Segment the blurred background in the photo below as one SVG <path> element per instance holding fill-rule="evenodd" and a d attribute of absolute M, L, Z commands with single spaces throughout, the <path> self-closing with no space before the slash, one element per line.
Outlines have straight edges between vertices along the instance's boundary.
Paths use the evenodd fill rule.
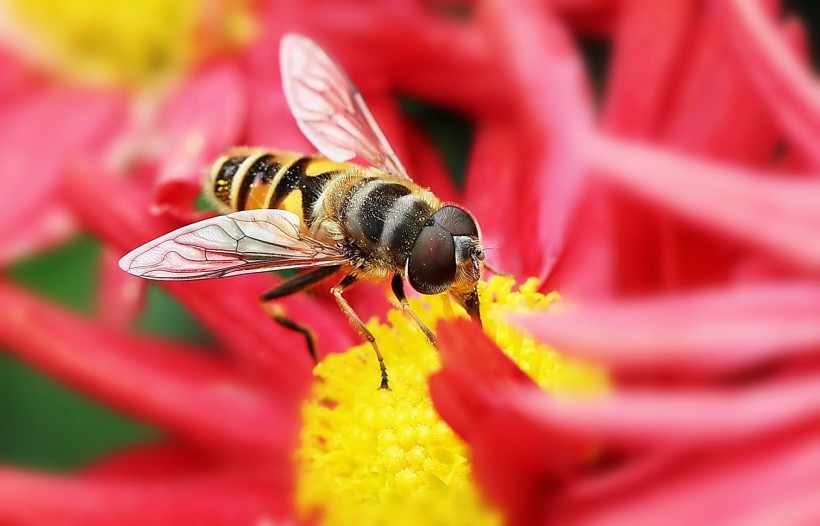
<path fill-rule="evenodd" d="M 16 139 L 25 125 L 10 117 L 26 97 L 48 92 L 56 109 L 61 90 L 122 102 L 135 128 L 162 117 L 163 103 L 194 72 L 222 61 L 270 61 L 271 104 L 282 103 L 276 90 L 275 46 L 280 33 L 300 27 L 311 16 L 323 19 L 312 30 L 343 50 L 344 35 L 356 33 L 357 15 L 324 17 L 319 10 L 298 14 L 301 2 L 287 2 L 294 18 L 292 29 L 284 21 L 275 28 L 267 27 L 264 13 L 276 2 L 217 0 L 152 1 L 6 0 L 3 8 L 0 38 L 4 66 L 0 89 L 0 150 L 5 167 L 0 175 L 0 201 L 17 215 L 0 228 L 0 245 L 6 245 L 2 271 L 7 279 L 48 300 L 87 316 L 100 316 L 103 249 L 96 238 L 73 227 L 70 234 L 31 235 L 37 246 L 12 247 L 38 207 L 16 207 L 12 202 L 21 184 L 37 186 L 36 172 L 29 176 L 14 171 L 32 167 L 30 144 Z M 61 471 L 74 469 L 106 453 L 159 437 L 159 432 L 70 389 L 8 352 L 0 352 L 0 463 Z M 458 107 L 447 107 L 435 98 L 395 89 L 404 118 L 428 138 L 442 158 L 450 177 L 462 184 L 473 140 L 472 118 Z M 609 2 L 563 0 L 558 3 L 567 14 L 566 24 L 582 54 L 597 103 L 607 90 L 612 30 L 618 10 L 605 10 L 614 19 L 584 18 L 584 6 Z M 180 341 L 210 345 L 213 337 L 162 287 L 149 286 L 144 306 L 128 322 L 138 331 Z M 799 16 L 807 27 L 812 58 L 820 58 L 820 6 L 815 0 L 785 0 L 782 10 Z M 251 140 L 278 147 L 308 149 L 294 137 L 292 122 L 284 125 L 290 130 L 280 135 L 276 121 L 249 125 L 269 129 L 238 134 L 241 142 Z M 443 18 L 469 19 L 473 2 L 413 2 Z M 147 133 L 146 145 L 133 138 L 116 147 L 115 163 L 127 163 L 154 148 Z M 45 163 L 54 155 L 47 126 L 37 129 Z M 60 130 L 72 130 L 72 111 L 53 110 Z M 365 68 L 368 57 L 360 56 L 360 63 L 348 65 L 354 78 Z M 243 55 L 261 43 L 268 48 L 249 59 Z M 392 12 L 400 17 L 402 2 L 389 2 Z M 47 206 L 52 194 L 43 194 L 40 205 Z M 81 146 L 92 151 L 95 139 Z M 376 89 L 364 82 L 363 93 Z M 100 195 L 97 199 L 118 199 L 118 196 Z M 63 162 L 69 163 L 70 154 L 62 153 Z M 343 28 L 334 34 L 334 23 Z M 352 55 L 342 52 L 340 61 Z"/>

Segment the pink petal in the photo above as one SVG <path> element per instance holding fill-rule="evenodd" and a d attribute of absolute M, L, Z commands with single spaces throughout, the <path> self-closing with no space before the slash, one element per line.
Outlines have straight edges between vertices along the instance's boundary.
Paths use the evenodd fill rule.
<path fill-rule="evenodd" d="M 680 463 L 659 476 L 647 477 L 643 482 L 625 491 L 602 495 L 595 499 L 583 499 L 584 480 L 577 484 L 562 498 L 552 505 L 548 511 L 552 520 L 559 523 L 586 525 L 681 524 L 748 524 L 774 509 L 793 503 L 796 497 L 817 493 L 820 488 L 820 454 L 816 432 L 794 433 L 772 440 L 739 445 L 728 449 L 716 449 L 698 456 L 682 458 Z M 817 522 L 817 515 L 808 515 L 810 524 Z M 813 508 L 804 509 L 802 517 Z M 769 524 L 782 524 L 776 521 Z"/>
<path fill-rule="evenodd" d="M 772 164 L 781 134 L 757 93 L 749 85 L 742 68 L 733 58 L 714 6 L 710 5 L 700 17 L 700 22 L 692 38 L 693 46 L 682 81 L 663 125 L 663 141 L 676 148 L 697 153 L 712 158 L 759 166 Z"/>
<path fill-rule="evenodd" d="M 486 117 L 499 114 L 509 107 L 511 101 L 503 79 L 492 73 L 496 68 L 491 47 L 484 36 L 474 25 L 446 24 L 439 19 L 432 17 L 417 27 L 407 26 L 401 38 L 412 45 L 402 47 L 407 53 L 398 57 L 392 54 L 383 59 L 396 87 L 399 91 L 438 105 L 473 116 Z M 422 75 L 418 74 L 420 70 L 426 73 Z M 446 53 L 440 51 L 446 49 Z"/>
<path fill-rule="evenodd" d="M 539 290 L 543 292 L 560 291 L 561 295 L 569 301 L 599 300 L 610 297 L 615 294 L 616 272 L 614 261 L 616 244 L 612 237 L 613 230 L 611 197 L 605 189 L 591 186 L 581 198 L 568 239 L 568 243 L 564 254 L 549 277 L 541 283 Z"/>
<path fill-rule="evenodd" d="M 672 0 L 661 2 L 650 0 L 634 0 L 623 3 L 614 36 L 614 49 L 603 109 L 602 125 L 607 131 L 618 135 L 647 137 L 656 132 L 668 109 L 666 105 L 679 80 L 680 66 L 692 47 L 689 40 L 695 21 L 696 3 L 689 0 Z"/>
<path fill-rule="evenodd" d="M 369 85 L 358 86 L 364 90 L 379 84 L 390 89 L 471 115 L 496 115 L 507 106 L 510 100 L 505 91 L 503 79 L 491 73 L 497 68 L 493 61 L 492 50 L 485 37 L 475 24 L 465 24 L 450 20 L 419 4 L 403 2 L 353 5 L 334 2 L 322 2 L 322 8 L 327 17 L 321 18 L 311 17 L 309 22 L 316 37 L 325 42 L 346 68 L 363 71 L 356 76 Z M 356 22 L 346 26 L 338 24 L 338 17 L 348 16 Z M 383 24 L 385 19 L 394 20 L 393 24 Z"/>
<path fill-rule="evenodd" d="M 809 525 L 817 522 L 820 518 L 820 503 L 816 497 L 820 486 L 811 486 L 801 491 L 796 491 L 791 495 L 785 497 L 779 502 L 774 503 L 770 506 L 755 510 L 754 516 L 749 517 L 748 525 L 753 526 L 764 526 L 774 524 Z"/>
<path fill-rule="evenodd" d="M 293 151 L 307 154 L 316 151 L 301 133 L 285 101 L 279 78 L 275 72 L 278 68 L 277 63 L 271 63 L 258 73 L 260 77 L 250 77 L 250 83 L 249 104 L 248 108 L 249 114 L 247 126 L 245 133 L 248 144 L 269 147 L 286 151 Z"/>
<path fill-rule="evenodd" d="M 510 320 L 528 331 L 536 338 L 564 352 L 597 362 L 604 362 L 619 370 L 646 372 L 664 370 L 672 373 L 721 374 L 746 370 L 775 359 L 812 352 L 820 345 L 820 327 L 816 322 L 820 312 L 820 287 L 810 282 L 785 282 L 777 284 L 748 286 L 663 298 L 593 305 L 573 311 L 533 315 L 513 315 Z"/>
<path fill-rule="evenodd" d="M 150 482 L 85 480 L 78 478 L 47 475 L 6 468 L 0 470 L 0 524 L 105 525 L 115 524 L 125 526 L 173 524 L 180 526 L 293 523 L 289 492 L 230 477 L 198 477 Z"/>
<path fill-rule="evenodd" d="M 775 117 L 783 127 L 796 147 L 800 149 L 815 169 L 820 169 L 820 149 L 817 144 L 820 137 L 820 89 L 808 66 L 800 62 L 787 45 L 777 30 L 755 1 L 731 0 L 719 3 L 723 22 L 728 32 L 732 44 L 747 74 Z"/>
<path fill-rule="evenodd" d="M 622 0 L 549 0 L 549 4 L 566 22 L 575 31 L 597 35 L 608 35 L 613 31 L 613 27 L 619 18 L 619 14 L 624 4 L 629 3 Z"/>
<path fill-rule="evenodd" d="M 445 202 L 457 202 L 461 201 L 455 186 L 453 177 L 447 170 L 441 158 L 420 129 L 411 124 L 406 129 L 407 146 L 410 151 L 409 160 L 412 164 L 413 168 L 412 176 L 415 181 L 422 186 L 431 188 L 439 199 Z"/>
<path fill-rule="evenodd" d="M 810 426 L 820 405 L 820 393 L 813 379 L 780 383 L 736 393 L 690 393 L 670 395 L 654 392 L 618 392 L 596 400 L 556 400 L 535 387 L 517 382 L 508 374 L 493 373 L 498 359 L 465 322 L 450 333 L 442 329 L 443 370 L 431 379 L 431 394 L 440 413 L 469 444 L 476 477 L 489 498 L 503 509 L 510 524 L 638 524 L 645 520 L 652 524 L 687 524 L 697 516 L 697 523 L 711 523 L 729 517 L 754 517 L 756 507 L 767 510 L 796 493 L 816 486 L 820 454 Z M 467 341 L 479 348 L 479 353 L 470 361 Z M 628 456 L 613 454 L 628 444 L 633 454 Z"/>
<path fill-rule="evenodd" d="M 5 266 L 24 257 L 43 249 L 57 245 L 69 239 L 77 231 L 76 222 L 64 205 L 55 196 L 53 204 L 36 213 L 32 212 L 11 224 L 4 225 L 0 230 L 11 230 L 16 227 L 13 232 L 8 232 L 8 235 L 1 233 L 3 241 L 0 245 L 0 266 Z"/>
<path fill-rule="evenodd" d="M 534 228 L 529 237 L 533 242 L 523 253 L 525 274 L 546 279 L 564 251 L 571 213 L 575 210 L 585 178 L 585 169 L 581 149 L 591 128 L 593 115 L 588 87 L 585 81 L 583 65 L 572 44 L 570 37 L 543 8 L 542 4 L 533 0 L 522 0 L 514 3 L 489 2 L 481 20 L 490 36 L 497 42 L 498 53 L 509 60 L 505 63 L 512 87 L 520 101 L 517 110 L 521 128 L 516 135 L 525 146 L 518 151 L 529 159 L 529 183 L 518 191 L 520 202 L 517 214 L 521 227 L 532 223 Z"/>
<path fill-rule="evenodd" d="M 492 387 L 512 385 L 531 385 L 531 381 L 510 359 L 506 357 L 478 326 L 465 320 L 458 320 L 451 322 L 440 322 L 436 330 L 439 340 L 443 369 L 431 378 L 431 394 L 437 410 L 456 432 L 467 439 L 479 430 L 474 427 L 479 426 L 485 413 L 492 409 L 493 401 L 487 396 L 492 394 Z M 475 389 L 468 388 L 472 381 L 478 378 L 483 382 L 481 388 Z"/>
<path fill-rule="evenodd" d="M 599 136 L 590 143 L 589 160 L 596 176 L 613 183 L 640 197 L 698 224 L 715 229 L 765 250 L 777 258 L 802 268 L 814 269 L 820 266 L 820 246 L 805 241 L 814 237 L 820 222 L 820 212 L 816 204 L 820 199 L 820 185 L 813 180 L 785 179 L 775 174 L 754 172 L 684 156 L 642 145 L 613 139 L 605 136 Z"/>
<path fill-rule="evenodd" d="M 247 120 L 245 130 L 245 139 L 248 144 L 306 153 L 312 152 L 313 148 L 300 132 L 284 98 L 279 71 L 279 42 L 286 31 L 285 21 L 291 22 L 302 10 L 290 4 L 269 2 L 259 5 L 258 17 L 266 27 L 257 40 L 242 56 L 242 64 L 244 68 L 247 85 Z M 295 30 L 294 26 L 288 25 L 287 30 Z"/>
<path fill-rule="evenodd" d="M 455 370 L 464 369 L 483 378 L 486 387 L 511 384 L 532 385 L 532 380 L 524 373 L 505 355 L 498 348 L 495 343 L 486 336 L 479 325 L 470 321 L 460 319 L 450 322 L 439 322 L 436 332 L 442 344 L 440 349 L 443 368 Z"/>
<path fill-rule="evenodd" d="M 689 0 L 674 0 L 660 3 L 649 0 L 635 0 L 623 3 L 613 38 L 613 54 L 610 62 L 607 86 L 604 96 L 601 127 L 614 135 L 621 136 L 650 138 L 656 136 L 669 111 L 668 105 L 683 77 L 681 73 L 689 53 L 693 48 L 688 39 L 696 24 L 696 3 Z M 665 267 L 657 260 L 658 247 L 664 236 L 665 220 L 627 196 L 612 195 L 608 212 L 613 218 L 610 235 L 615 249 L 611 264 L 616 270 L 613 284 L 620 292 L 637 293 L 657 289 L 662 278 L 657 270 Z"/>
<path fill-rule="evenodd" d="M 4 72 L 0 80 L 0 108 L 7 108 L 21 100 L 34 91 L 43 81 L 33 69 L 23 62 L 16 52 L 0 44 L 0 71 Z"/>
<path fill-rule="evenodd" d="M 536 434 L 574 436 L 580 442 L 604 442 L 607 448 L 642 452 L 648 449 L 672 448 L 678 451 L 708 447 L 718 447 L 766 438 L 806 425 L 814 420 L 820 408 L 820 388 L 815 374 L 807 379 L 782 381 L 729 391 L 699 389 L 666 391 L 621 388 L 611 394 L 594 399 L 557 399 L 536 388 L 519 389 L 506 395 L 508 411 L 529 422 L 528 426 L 544 428 L 539 432 L 529 431 Z"/>
<path fill-rule="evenodd" d="M 158 443 L 140 445 L 116 452 L 95 461 L 91 465 L 84 468 L 82 472 L 83 478 L 102 480 L 160 480 L 195 474 L 204 474 L 214 469 L 217 460 L 186 444 L 171 442 L 156 442 Z"/>
<path fill-rule="evenodd" d="M 456 199 L 456 193 L 454 184 L 437 153 L 417 125 L 405 117 L 393 97 L 386 94 L 374 94 L 366 98 L 368 104 L 392 146 L 415 182 L 420 185 L 431 189 L 442 201 L 452 201 Z"/>
<path fill-rule="evenodd" d="M 482 239 L 487 251 L 488 262 L 503 272 L 522 277 L 529 276 L 523 265 L 522 253 L 526 248 L 518 237 L 509 234 L 522 229 L 529 231 L 535 228 L 535 218 L 521 222 L 517 212 L 520 206 L 519 193 L 524 184 L 525 173 L 512 123 L 497 119 L 480 123 L 477 128 L 467 168 L 466 186 L 462 202 L 476 217 L 482 229 Z"/>
<path fill-rule="evenodd" d="M 104 248 L 102 256 L 97 310 L 102 320 L 117 326 L 125 326 L 135 320 L 144 307 L 146 294 L 147 282 L 123 272 L 119 267 L 118 262 L 121 257 L 120 251 L 113 251 L 108 248 Z"/>
<path fill-rule="evenodd" d="M 0 338 L 7 347 L 24 359 L 81 390 L 164 428 L 189 441 L 217 450 L 227 449 L 247 455 L 268 455 L 289 451 L 289 429 L 293 431 L 294 419 L 256 391 L 243 384 L 238 376 L 229 372 L 227 364 L 206 357 L 204 351 L 132 337 L 83 320 L 33 297 L 10 284 L 0 284 L 0 304 L 7 305 L 0 313 Z"/>
<path fill-rule="evenodd" d="M 545 495 L 587 461 L 587 446 L 570 436 L 551 431 L 545 435 L 539 433 L 542 429 L 508 411 L 506 392 L 517 389 L 534 388 L 531 380 L 494 345 L 478 326 L 465 320 L 450 323 L 439 323 L 438 332 L 443 369 L 430 378 L 430 391 L 435 407 L 444 420 L 469 444 L 475 476 L 489 499 L 504 510 L 508 523 L 514 525 L 534 524 L 537 510 Z"/>
<path fill-rule="evenodd" d="M 212 162 L 228 148 L 240 143 L 240 135 L 246 120 L 246 86 L 238 67 L 229 63 L 222 63 L 198 72 L 174 93 L 164 104 L 160 112 L 159 133 L 161 167 L 159 171 L 156 191 L 152 205 L 155 212 L 176 214 L 183 218 L 190 218 L 195 210 L 193 205 L 202 188 L 203 175 Z"/>
<path fill-rule="evenodd" d="M 482 378 L 450 367 L 430 378 L 430 387 L 436 409 L 442 417 L 470 446 L 470 460 L 475 477 L 487 499 L 503 510 L 508 524 L 524 526 L 537 523 L 538 508 L 548 501 L 548 495 L 581 466 L 585 462 L 586 452 L 579 444 L 574 444 L 558 436 L 543 436 L 531 433 L 527 423 L 506 412 L 504 405 L 496 402 L 493 390 L 485 389 L 476 383 Z"/>
<path fill-rule="evenodd" d="M 585 460 L 585 446 L 573 437 L 550 431 L 545 435 L 539 432 L 544 430 L 508 411 L 507 398 L 504 394 L 516 389 L 534 389 L 532 381 L 490 341 L 479 327 L 465 320 L 440 324 L 437 331 L 443 366 L 441 371 L 430 377 L 430 391 L 434 405 L 441 416 L 470 446 L 472 465 L 477 479 L 489 499 L 504 510 L 509 525 L 535 524 L 535 512 L 543 494 L 575 471 Z"/>
<path fill-rule="evenodd" d="M 5 161 L 4 175 L 0 180 L 0 193 L 3 197 L 0 213 L 0 239 L 4 240 L 0 253 L 0 263 L 7 263 L 12 259 L 65 239 L 74 231 L 73 221 L 68 217 L 58 184 L 69 159 L 79 151 L 89 151 L 93 145 L 106 138 L 124 120 L 122 100 L 117 95 L 59 89 L 41 88 L 15 103 L 4 108 L 0 120 L 0 153 Z"/>

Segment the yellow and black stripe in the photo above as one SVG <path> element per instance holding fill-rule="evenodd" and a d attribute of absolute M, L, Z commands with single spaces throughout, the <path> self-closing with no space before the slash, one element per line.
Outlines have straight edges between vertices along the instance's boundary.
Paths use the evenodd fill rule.
<path fill-rule="evenodd" d="M 339 214 L 348 236 L 369 253 L 387 263 L 401 267 L 408 256 L 419 233 L 433 213 L 435 208 L 431 202 L 433 195 L 409 182 L 377 177 L 365 177 L 350 188 L 340 209 Z"/>
<path fill-rule="evenodd" d="M 241 148 L 234 150 L 217 161 L 212 168 L 208 185 L 212 200 L 223 213 L 252 209 L 274 208 L 288 210 L 300 216 L 307 228 L 311 228 L 320 216 L 335 222 L 349 244 L 349 249 L 359 255 L 360 260 L 375 260 L 398 269 L 404 265 L 418 235 L 440 204 L 433 194 L 409 181 L 374 169 L 366 169 L 350 163 L 337 163 L 320 156 L 307 156 L 270 150 Z"/>
<path fill-rule="evenodd" d="M 211 199 L 221 212 L 226 213 L 250 209 L 276 208 L 289 210 L 302 217 L 309 226 L 313 220 L 312 207 L 321 194 L 325 186 L 339 170 L 349 169 L 353 166 L 345 163 L 336 163 L 322 157 L 313 157 L 271 150 L 251 149 L 237 149 L 220 158 L 212 167 L 207 187 Z"/>

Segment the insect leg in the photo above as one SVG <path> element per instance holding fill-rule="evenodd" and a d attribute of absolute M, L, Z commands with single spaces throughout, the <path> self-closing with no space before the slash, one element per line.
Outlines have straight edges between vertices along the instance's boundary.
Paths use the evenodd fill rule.
<path fill-rule="evenodd" d="M 314 361 L 318 361 L 318 357 L 314 334 L 310 328 L 294 321 L 288 317 L 281 306 L 267 303 L 271 300 L 283 297 L 303 290 L 319 282 L 339 270 L 340 266 L 332 266 L 328 267 L 321 267 L 306 273 L 291 278 L 259 297 L 263 308 L 272 319 L 285 328 L 304 334 L 309 352 Z"/>
<path fill-rule="evenodd" d="M 301 333 L 305 338 L 308 351 L 315 363 L 318 362 L 318 357 L 314 333 L 308 326 L 302 325 L 289 318 L 286 314 L 284 309 L 280 305 L 272 304 L 263 304 L 263 308 L 268 315 L 277 323 L 283 327 L 290 330 Z"/>
<path fill-rule="evenodd" d="M 436 337 L 430 329 L 426 327 L 419 317 L 411 309 L 404 290 L 403 279 L 399 274 L 395 274 L 392 279 L 391 284 L 392 291 L 400 303 L 401 307 L 405 313 L 411 317 L 425 335 L 430 343 L 435 346 L 436 342 Z"/>
<path fill-rule="evenodd" d="M 483 263 L 484 268 L 485 268 L 490 272 L 496 275 L 503 277 L 513 277 L 512 274 L 502 272 L 498 270 L 489 264 L 485 261 Z"/>
<path fill-rule="evenodd" d="M 378 360 L 381 373 L 381 383 L 379 388 L 389 390 L 388 376 L 383 358 L 373 335 L 367 328 L 349 304 L 342 295 L 344 291 L 356 282 L 356 277 L 350 273 L 337 285 L 332 288 L 331 292 L 335 298 L 339 306 L 345 314 L 350 322 L 365 339 L 370 342 L 374 349 Z"/>
<path fill-rule="evenodd" d="M 340 266 L 334 265 L 335 266 L 320 267 L 305 273 L 293 277 L 283 282 L 261 296 L 259 300 L 266 302 L 275 299 L 281 298 L 306 289 L 313 285 L 330 276 L 340 269 Z"/>

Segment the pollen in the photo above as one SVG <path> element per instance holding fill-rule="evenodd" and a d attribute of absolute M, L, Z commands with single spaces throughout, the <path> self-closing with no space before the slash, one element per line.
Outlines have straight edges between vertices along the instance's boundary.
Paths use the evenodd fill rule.
<path fill-rule="evenodd" d="M 436 413 L 428 391 L 428 377 L 440 367 L 439 354 L 426 340 L 420 330 L 398 310 L 388 312 L 388 325 L 372 321 L 367 325 L 378 341 L 390 373 L 391 390 L 378 390 L 378 368 L 372 348 L 365 344 L 327 357 L 313 370 L 316 378 L 310 398 L 304 405 L 300 448 L 297 453 L 299 469 L 298 506 L 305 515 L 322 517 L 321 525 L 402 525 L 431 524 L 477 526 L 502 524 L 502 516 L 482 498 L 472 476 L 467 447 Z M 513 279 L 495 276 L 479 287 L 484 330 L 514 362 L 543 388 L 555 393 L 594 394 L 606 391 L 606 373 L 599 367 L 572 362 L 500 321 L 504 313 L 543 310 L 558 300 L 558 294 L 543 295 L 536 291 L 537 282 L 532 278 L 516 290 Z M 411 301 L 412 307 L 428 327 L 435 327 L 437 321 L 467 314 L 444 295 Z"/>
<path fill-rule="evenodd" d="M 220 53 L 248 42 L 253 34 L 249 0 L 176 0 L 170 2 L 166 0 L 11 0 L 8 5 L 10 37 L 24 51 L 56 72 L 74 80 L 121 85 L 142 85 L 154 83 L 179 74 L 212 55 Z"/>

